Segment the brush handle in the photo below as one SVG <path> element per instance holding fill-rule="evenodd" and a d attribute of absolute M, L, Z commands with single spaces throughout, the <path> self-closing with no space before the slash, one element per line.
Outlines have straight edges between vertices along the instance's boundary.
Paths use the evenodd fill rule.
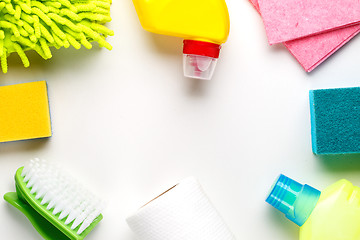
<path fill-rule="evenodd" d="M 11 192 L 4 195 L 4 199 L 13 206 L 19 210 L 26 216 L 37 231 L 45 240 L 68 240 L 70 239 L 43 217 L 29 205 L 23 201 L 18 197 L 17 193 L 13 192 Z"/>

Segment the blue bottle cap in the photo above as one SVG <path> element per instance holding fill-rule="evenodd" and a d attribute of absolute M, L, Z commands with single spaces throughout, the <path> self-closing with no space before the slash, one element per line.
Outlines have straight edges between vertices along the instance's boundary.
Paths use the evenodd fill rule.
<path fill-rule="evenodd" d="M 303 185 L 283 175 L 280 175 L 277 180 L 276 180 L 266 201 L 268 203 L 283 213 L 284 213 L 287 218 L 295 223 L 300 226 L 302 226 L 310 216 L 318 201 L 321 193 L 319 190 L 315 189 L 308 185 Z"/>

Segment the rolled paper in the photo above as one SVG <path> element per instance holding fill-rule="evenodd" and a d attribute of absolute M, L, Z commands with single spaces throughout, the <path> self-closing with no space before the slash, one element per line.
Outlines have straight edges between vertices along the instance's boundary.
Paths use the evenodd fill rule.
<path fill-rule="evenodd" d="M 134 214 L 127 219 L 128 224 L 139 240 L 236 240 L 225 223 L 204 192 L 198 181 L 195 178 L 191 177 L 182 181 L 142 207 Z"/>

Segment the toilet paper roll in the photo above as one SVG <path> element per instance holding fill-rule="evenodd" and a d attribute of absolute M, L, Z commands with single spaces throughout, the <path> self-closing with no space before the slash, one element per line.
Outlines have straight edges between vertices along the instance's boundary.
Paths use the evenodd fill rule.
<path fill-rule="evenodd" d="M 204 192 L 198 181 L 195 178 L 191 177 L 182 181 L 138 210 L 134 215 L 130 216 L 127 220 L 128 225 L 136 235 L 139 240 L 236 240 Z"/>

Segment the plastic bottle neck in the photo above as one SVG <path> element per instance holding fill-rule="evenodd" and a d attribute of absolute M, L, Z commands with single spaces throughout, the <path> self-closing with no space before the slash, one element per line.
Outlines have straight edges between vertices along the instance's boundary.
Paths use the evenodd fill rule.
<path fill-rule="evenodd" d="M 281 174 L 274 184 L 268 197 L 265 201 L 286 215 L 287 218 L 295 223 L 300 226 L 304 224 L 310 216 L 316 205 L 320 197 L 321 192 L 318 190 L 308 185 L 303 185 Z"/>
<path fill-rule="evenodd" d="M 208 80 L 212 78 L 220 52 L 221 46 L 217 44 L 207 42 L 190 40 L 184 40 L 184 46 L 183 50 L 184 56 L 184 75 L 187 77 Z"/>
<path fill-rule="evenodd" d="M 221 45 L 213 43 L 201 41 L 189 40 L 184 40 L 183 52 L 184 54 L 195 55 L 204 56 L 214 58 L 219 58 L 220 53 Z"/>

